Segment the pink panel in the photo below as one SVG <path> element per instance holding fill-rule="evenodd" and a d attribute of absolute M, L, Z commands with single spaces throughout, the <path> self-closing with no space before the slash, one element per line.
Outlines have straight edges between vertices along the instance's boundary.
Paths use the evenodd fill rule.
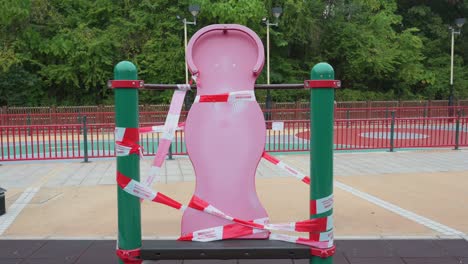
<path fill-rule="evenodd" d="M 250 220 L 264 218 L 268 216 L 257 196 L 255 186 L 255 172 L 264 149 L 266 128 L 262 112 L 257 102 L 238 102 L 234 103 L 199 103 L 193 104 L 186 121 L 185 128 L 185 136 L 187 151 L 194 167 L 196 176 L 196 187 L 193 193 L 225 212 L 235 217 Z M 199 74 L 197 81 L 197 95 L 208 95 L 245 90 L 253 90 L 255 81 L 263 66 L 264 56 L 263 46 L 257 35 L 248 28 L 238 25 L 212 25 L 202 29 L 195 34 L 190 41 L 187 52 L 187 58 L 190 70 Z M 230 223 L 225 220 L 189 209 L 184 214 L 182 220 L 182 235 L 198 230 Z M 262 233 L 244 238 L 266 238 L 268 234 Z"/>

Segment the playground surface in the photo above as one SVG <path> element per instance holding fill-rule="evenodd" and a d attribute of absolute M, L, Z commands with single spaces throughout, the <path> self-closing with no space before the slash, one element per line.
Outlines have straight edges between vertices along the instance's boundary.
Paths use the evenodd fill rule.
<path fill-rule="evenodd" d="M 335 187 L 335 235 L 338 249 L 334 264 L 375 263 L 468 263 L 468 208 L 466 202 L 468 198 L 468 148 L 457 151 L 445 149 L 418 151 L 400 151 L 392 153 L 384 151 L 364 152 L 336 152 L 334 161 Z M 117 263 L 114 254 L 117 225 L 115 170 L 115 158 L 93 160 L 88 164 L 76 160 L 7 162 L 0 167 L 0 185 L 8 190 L 6 194 L 7 214 L 0 217 L 0 263 Z M 257 173 L 257 193 L 268 212 L 272 222 L 294 221 L 308 218 L 308 186 L 291 177 L 265 161 L 261 161 Z M 181 201 L 188 201 L 194 188 L 195 176 L 189 159 L 184 156 L 175 156 L 174 160 L 166 160 L 160 181 L 154 185 L 156 189 Z M 179 235 L 181 212 L 159 205 L 146 202 L 142 205 L 143 239 L 160 239 L 175 238 Z M 278 158 L 304 172 L 309 172 L 309 156 L 305 154 L 278 154 Z M 203 261 L 183 261 L 187 263 L 307 263 L 307 260 L 273 260 Z M 146 177 L 152 159 L 148 157 L 141 162 L 141 175 Z M 157 263 L 183 263 L 180 261 L 161 261 Z"/>

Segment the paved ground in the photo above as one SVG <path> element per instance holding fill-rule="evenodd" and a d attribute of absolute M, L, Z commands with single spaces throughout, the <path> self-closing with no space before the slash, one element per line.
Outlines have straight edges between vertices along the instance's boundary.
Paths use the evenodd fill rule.
<path fill-rule="evenodd" d="M 468 263 L 468 247 L 464 241 L 468 232 L 468 186 L 468 149 L 458 151 L 448 150 L 427 151 L 335 153 L 335 220 L 337 243 L 340 250 L 335 259 L 335 263 Z M 112 241 L 101 241 L 101 239 L 115 239 L 116 228 L 115 181 L 115 159 L 100 159 L 85 164 L 79 161 L 27 162 L 3 163 L 0 169 L 0 186 L 6 188 L 7 214 L 0 217 L 0 248 L 20 249 L 31 243 L 39 246 L 16 258 L 24 263 L 53 263 L 37 260 L 50 255 L 40 250 L 53 250 L 57 243 L 65 246 L 64 252 L 81 249 L 80 253 L 74 253 L 69 262 L 53 262 L 58 263 L 96 263 L 83 261 L 80 256 L 98 256 L 97 252 L 106 252 L 115 246 Z M 293 221 L 307 218 L 308 187 L 262 160 L 257 173 L 257 191 L 273 222 Z M 188 201 L 194 187 L 194 174 L 189 160 L 185 157 L 178 157 L 166 162 L 161 181 L 154 186 L 160 191 L 182 201 Z M 180 233 L 180 212 L 145 202 L 142 211 L 143 236 L 148 239 L 175 237 Z M 309 166 L 309 156 L 301 154 L 284 154 L 277 157 L 306 173 Z M 81 239 L 80 246 L 49 240 L 51 239 Z M 148 158 L 142 162 L 141 170 L 143 177 L 149 169 L 151 160 Z M 0 253 L 0 263 L 21 263 L 15 260 L 9 262 Z M 41 239 L 33 242 L 22 242 L 10 239 Z M 114 261 L 111 253 L 105 261 Z M 359 239 L 359 242 L 344 240 L 339 239 Z M 424 239 L 417 242 L 405 239 Z M 243 262 L 239 263 L 266 263 L 266 262 Z"/>
<path fill-rule="evenodd" d="M 468 242 L 463 240 L 336 240 L 337 251 L 333 258 L 333 264 L 468 264 Z M 82 264 L 91 264 L 95 263 L 104 264 L 117 263 L 117 258 L 114 253 L 116 241 L 104 240 L 0 240 L 0 264 L 67 264 L 71 263 Z M 297 259 L 293 260 L 287 259 L 272 260 L 268 259 L 240 260 L 168 260 L 151 262 L 147 260 L 143 263 L 170 264 L 203 264 L 207 263 L 238 264 L 306 264 L 310 261 L 306 259 Z"/>

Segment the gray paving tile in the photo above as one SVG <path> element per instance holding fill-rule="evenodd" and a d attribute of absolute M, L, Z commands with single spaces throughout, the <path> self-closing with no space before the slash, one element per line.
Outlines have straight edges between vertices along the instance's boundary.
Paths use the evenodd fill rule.
<path fill-rule="evenodd" d="M 458 240 L 436 240 L 435 243 L 445 250 L 446 255 L 460 257 L 468 257 L 468 241 L 460 239 L 456 239 Z"/>
<path fill-rule="evenodd" d="M 69 240 L 68 241 L 50 240 L 45 243 L 40 249 L 34 252 L 29 258 L 32 259 L 49 259 L 53 258 L 62 260 L 64 262 L 71 262 L 75 261 L 92 245 L 93 241 Z M 47 262 L 41 262 L 44 263 L 49 263 Z"/>
<path fill-rule="evenodd" d="M 339 252 L 336 252 L 334 256 L 332 257 L 333 263 L 334 264 L 350 264 L 350 263 L 344 255 Z M 308 259 L 295 259 L 293 260 L 294 264 L 309 264 L 310 262 L 310 260 Z"/>
<path fill-rule="evenodd" d="M 24 261 L 24 259 L 5 259 L 0 257 L 0 263 L 3 264 L 18 264 Z"/>
<path fill-rule="evenodd" d="M 446 257 L 446 252 L 432 240 L 388 240 L 389 245 L 391 249 L 395 252 L 395 255 L 405 258 L 420 257 L 432 258 L 433 257 Z"/>
<path fill-rule="evenodd" d="M 218 264 L 236 264 L 238 263 L 237 260 L 185 260 L 184 259 L 183 264 Z"/>
<path fill-rule="evenodd" d="M 350 264 L 405 264 L 405 263 L 401 258 L 397 257 L 389 257 L 391 258 L 385 257 L 373 257 L 369 258 L 348 258 Z"/>
<path fill-rule="evenodd" d="M 269 259 L 240 259 L 239 261 L 238 259 L 238 264 L 294 264 L 293 260 L 291 259 L 277 259 L 273 260 Z"/>
<path fill-rule="evenodd" d="M 4 259 L 21 258 L 27 258 L 39 249 L 46 243 L 45 241 L 29 240 L 0 240 L 0 260 Z"/>
<path fill-rule="evenodd" d="M 184 262 L 181 260 L 160 260 L 156 261 L 144 261 L 143 264 L 181 264 Z"/>
<path fill-rule="evenodd" d="M 99 263 L 100 264 L 113 264 L 118 263 L 118 258 L 115 253 L 116 241 L 94 241 L 79 257 L 75 264 Z"/>
<path fill-rule="evenodd" d="M 70 259 L 52 258 L 30 258 L 25 260 L 20 264 L 45 264 L 43 263 L 52 264 L 69 264 L 74 263 L 75 260 L 74 259 Z"/>
<path fill-rule="evenodd" d="M 404 262 L 407 264 L 460 264 L 460 260 L 456 258 L 450 258 L 447 257 L 443 258 L 403 258 Z"/>
<path fill-rule="evenodd" d="M 347 258 L 358 258 L 381 257 L 391 257 L 395 256 L 395 253 L 387 242 L 383 240 L 347 240 L 345 241 L 336 241 L 336 245 L 337 249 L 343 253 Z"/>
<path fill-rule="evenodd" d="M 468 170 L 468 163 L 465 158 L 468 151 L 460 151 L 418 152 L 414 151 L 404 152 L 380 152 L 364 153 L 360 152 L 350 153 L 336 153 L 334 161 L 335 175 L 340 176 L 367 175 L 367 174 L 382 175 L 390 173 L 417 172 L 460 171 Z M 115 184 L 115 159 L 102 160 L 96 159 L 91 163 L 85 164 L 75 160 L 49 163 L 45 162 L 27 164 L 11 164 L 7 163 L 2 166 L 2 171 L 7 173 L 0 175 L 1 187 L 12 188 L 26 188 L 38 179 L 56 169 L 59 164 L 65 168 L 44 185 L 54 187 L 105 184 Z M 178 156 L 173 160 L 165 162 L 161 174 L 162 182 L 187 181 L 193 181 L 195 177 L 192 165 L 187 156 Z M 280 159 L 301 171 L 307 173 L 309 169 L 309 155 L 294 155 L 276 155 Z M 258 177 L 289 177 L 286 173 L 266 161 L 262 160 L 259 164 L 257 173 Z M 145 175 L 150 169 L 152 157 L 146 157 L 141 162 L 141 174 Z"/>

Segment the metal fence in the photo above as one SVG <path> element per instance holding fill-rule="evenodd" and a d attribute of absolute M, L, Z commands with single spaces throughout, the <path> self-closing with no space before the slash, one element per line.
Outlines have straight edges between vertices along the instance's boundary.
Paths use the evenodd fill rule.
<path fill-rule="evenodd" d="M 456 106 L 452 107 L 442 106 L 434 106 L 428 107 L 384 107 L 362 108 L 336 108 L 335 113 L 336 119 L 375 119 L 390 118 L 391 112 L 395 112 L 396 118 L 416 118 L 439 117 L 448 117 L 453 116 L 459 113 L 463 116 L 468 116 L 468 106 Z M 79 124 L 86 115 L 89 124 L 114 124 L 115 120 L 115 114 L 112 110 L 105 112 L 80 112 L 62 113 L 4 114 L 0 114 L 0 125 L 7 126 L 55 125 L 74 124 Z M 262 109 L 266 117 L 270 117 L 270 120 L 301 120 L 308 119 L 310 115 L 310 108 L 276 108 L 270 110 Z M 153 122 L 164 122 L 167 115 L 167 111 L 151 109 L 147 107 L 145 111 L 140 111 L 140 123 Z M 188 111 L 181 111 L 181 121 L 185 121 Z M 109 110 L 103 108 L 101 110 Z"/>
<path fill-rule="evenodd" d="M 396 148 L 428 148 L 447 147 L 456 148 L 468 146 L 468 117 L 457 116 L 453 117 L 397 118 L 395 114 L 387 118 L 371 119 L 336 119 L 334 125 L 334 144 L 336 150 L 388 149 L 392 150 Z M 82 159 L 108 157 L 115 157 L 114 138 L 114 123 L 98 124 L 83 122 L 81 124 L 0 126 L 0 161 L 59 159 Z M 273 152 L 285 152 L 308 151 L 310 146 L 309 135 L 310 120 L 287 120 L 285 121 L 268 121 L 266 125 L 268 128 L 266 136 L 266 151 Z M 140 135 L 140 142 L 146 156 L 154 155 L 157 149 L 160 133 L 151 133 Z M 173 154 L 185 155 L 184 131 L 177 131 L 176 136 L 171 148 Z M 141 123 L 142 126 L 158 125 L 153 123 Z"/>

